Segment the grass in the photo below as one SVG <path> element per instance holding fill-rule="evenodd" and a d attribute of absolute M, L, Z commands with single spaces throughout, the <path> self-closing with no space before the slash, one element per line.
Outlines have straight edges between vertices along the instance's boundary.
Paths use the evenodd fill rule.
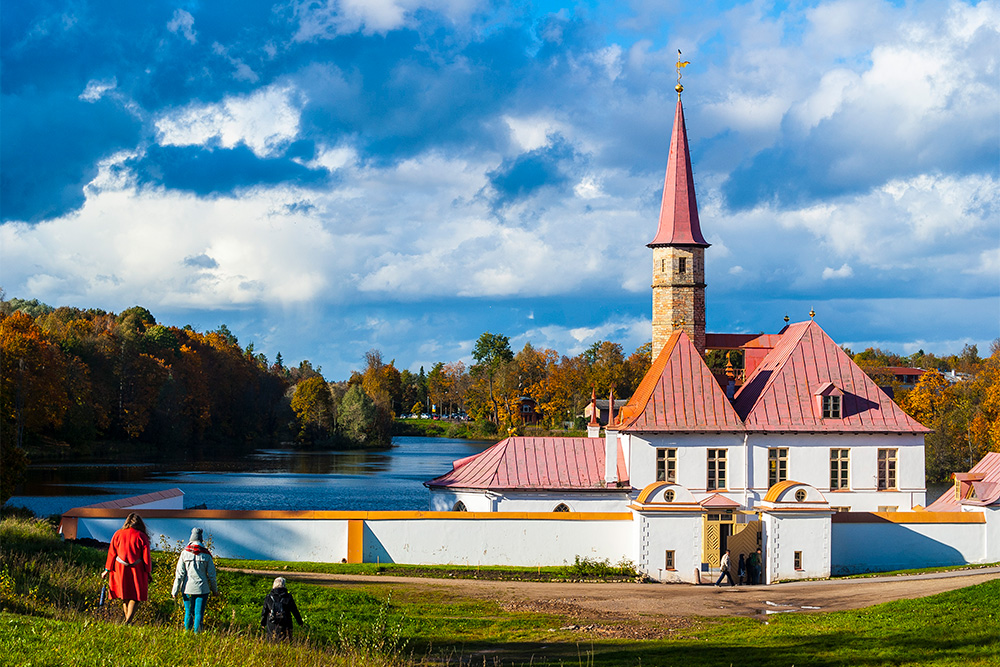
<path fill-rule="evenodd" d="M 869 667 L 885 665 L 980 666 L 1000 665 L 1000 580 L 921 599 L 891 602 L 860 610 L 829 613 L 773 615 L 765 618 L 693 619 L 661 640 L 612 640 L 579 630 L 557 630 L 562 626 L 592 621 L 558 615 L 505 610 L 495 601 L 453 597 L 439 589 L 394 585 L 391 598 L 385 583 L 326 586 L 292 583 L 292 591 L 308 623 L 291 644 L 275 645 L 262 641 L 258 627 L 260 604 L 272 578 L 237 572 L 219 572 L 221 595 L 210 597 L 205 633 L 194 635 L 180 631 L 180 609 L 169 597 L 174 555 L 158 553 L 150 603 L 142 605 L 138 624 L 128 628 L 112 621 L 122 613 L 118 604 L 96 606 L 103 552 L 62 542 L 47 522 L 8 518 L 0 523 L 0 652 L 6 665 L 275 665 L 612 665 L 707 665 L 803 665 Z M 641 618 L 633 623 L 648 626 Z"/>
<path fill-rule="evenodd" d="M 606 560 L 577 557 L 572 565 L 536 567 L 438 565 L 422 565 L 359 563 L 355 564 L 337 563 L 268 561 L 217 558 L 217 565 L 225 568 L 282 572 L 308 572 L 350 575 L 376 575 L 439 578 L 477 579 L 500 581 L 600 581 L 611 582 L 643 580 L 642 576 L 629 560 L 613 564 Z"/>

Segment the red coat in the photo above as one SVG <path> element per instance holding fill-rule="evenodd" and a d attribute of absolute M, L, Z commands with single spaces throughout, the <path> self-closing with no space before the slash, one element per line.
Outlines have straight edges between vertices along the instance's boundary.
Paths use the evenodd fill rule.
<path fill-rule="evenodd" d="M 109 585 L 112 597 L 124 600 L 133 600 L 144 601 L 148 599 L 148 586 L 151 570 L 150 542 L 145 534 L 133 528 L 124 528 L 117 531 L 112 538 L 105 567 L 110 570 Z"/>

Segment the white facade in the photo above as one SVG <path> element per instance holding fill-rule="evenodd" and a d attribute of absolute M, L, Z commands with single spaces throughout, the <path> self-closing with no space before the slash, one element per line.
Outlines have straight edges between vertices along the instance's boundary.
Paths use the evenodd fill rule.
<path fill-rule="evenodd" d="M 509 490 L 502 492 L 483 490 L 461 490 L 431 487 L 430 492 L 430 511 L 457 511 L 456 506 L 461 501 L 464 511 L 475 512 L 554 512 L 561 505 L 565 505 L 570 512 L 625 512 L 629 501 L 631 489 L 619 491 L 591 491 L 572 493 L 549 491 L 525 490 Z"/>

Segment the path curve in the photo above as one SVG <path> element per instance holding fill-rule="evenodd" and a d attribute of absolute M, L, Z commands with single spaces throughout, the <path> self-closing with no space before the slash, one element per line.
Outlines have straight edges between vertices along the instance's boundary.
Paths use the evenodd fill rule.
<path fill-rule="evenodd" d="M 388 589 L 431 590 L 458 598 L 469 597 L 494 600 L 507 609 L 561 614 L 605 622 L 616 621 L 652 620 L 693 616 L 763 615 L 768 613 L 830 611 L 861 608 L 892 600 L 917 598 L 966 587 L 1000 578 L 1000 566 L 977 569 L 910 575 L 781 583 L 767 586 L 717 587 L 711 585 L 494 581 L 467 579 L 445 579 L 375 575 L 355 575 L 239 569 L 235 571 L 271 577 L 280 575 L 291 581 L 339 587 L 379 585 Z"/>

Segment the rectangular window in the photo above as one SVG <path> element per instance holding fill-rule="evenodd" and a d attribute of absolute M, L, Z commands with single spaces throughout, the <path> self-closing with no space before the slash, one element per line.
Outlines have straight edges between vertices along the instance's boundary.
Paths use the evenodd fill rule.
<path fill-rule="evenodd" d="M 656 467 L 657 481 L 664 481 L 670 483 L 676 483 L 676 454 L 677 450 L 674 448 L 657 448 L 657 454 Z"/>
<path fill-rule="evenodd" d="M 685 274 L 687 269 L 686 258 L 682 257 L 678 259 L 678 274 Z"/>
<path fill-rule="evenodd" d="M 802 551 L 794 551 L 794 569 L 798 571 L 798 570 L 802 570 Z"/>
<path fill-rule="evenodd" d="M 898 506 L 878 506 L 878 512 L 898 512 Z"/>
<path fill-rule="evenodd" d="M 823 418 L 841 418 L 841 396 L 823 396 L 822 402 L 823 410 Z"/>
<path fill-rule="evenodd" d="M 877 470 L 878 490 L 887 490 L 896 489 L 897 482 L 896 478 L 897 468 L 897 449 L 894 448 L 890 449 L 878 449 L 878 466 Z"/>
<path fill-rule="evenodd" d="M 665 569 L 670 570 L 675 570 L 675 550 L 667 550 L 665 553 Z"/>
<path fill-rule="evenodd" d="M 768 486 L 770 487 L 787 479 L 788 448 L 769 448 L 768 453 Z"/>
<path fill-rule="evenodd" d="M 661 268 L 660 266 L 661 273 L 667 273 L 667 260 L 662 258 L 661 263 Z"/>
<path fill-rule="evenodd" d="M 707 489 L 711 490 L 726 489 L 726 461 L 727 449 L 707 449 L 707 456 L 708 471 L 707 480 Z"/>
<path fill-rule="evenodd" d="M 830 490 L 845 490 L 849 488 L 849 449 L 830 449 Z"/>
<path fill-rule="evenodd" d="M 843 512 L 850 512 L 850 506 L 832 506 L 831 508 L 832 512 L 836 513 Z"/>

